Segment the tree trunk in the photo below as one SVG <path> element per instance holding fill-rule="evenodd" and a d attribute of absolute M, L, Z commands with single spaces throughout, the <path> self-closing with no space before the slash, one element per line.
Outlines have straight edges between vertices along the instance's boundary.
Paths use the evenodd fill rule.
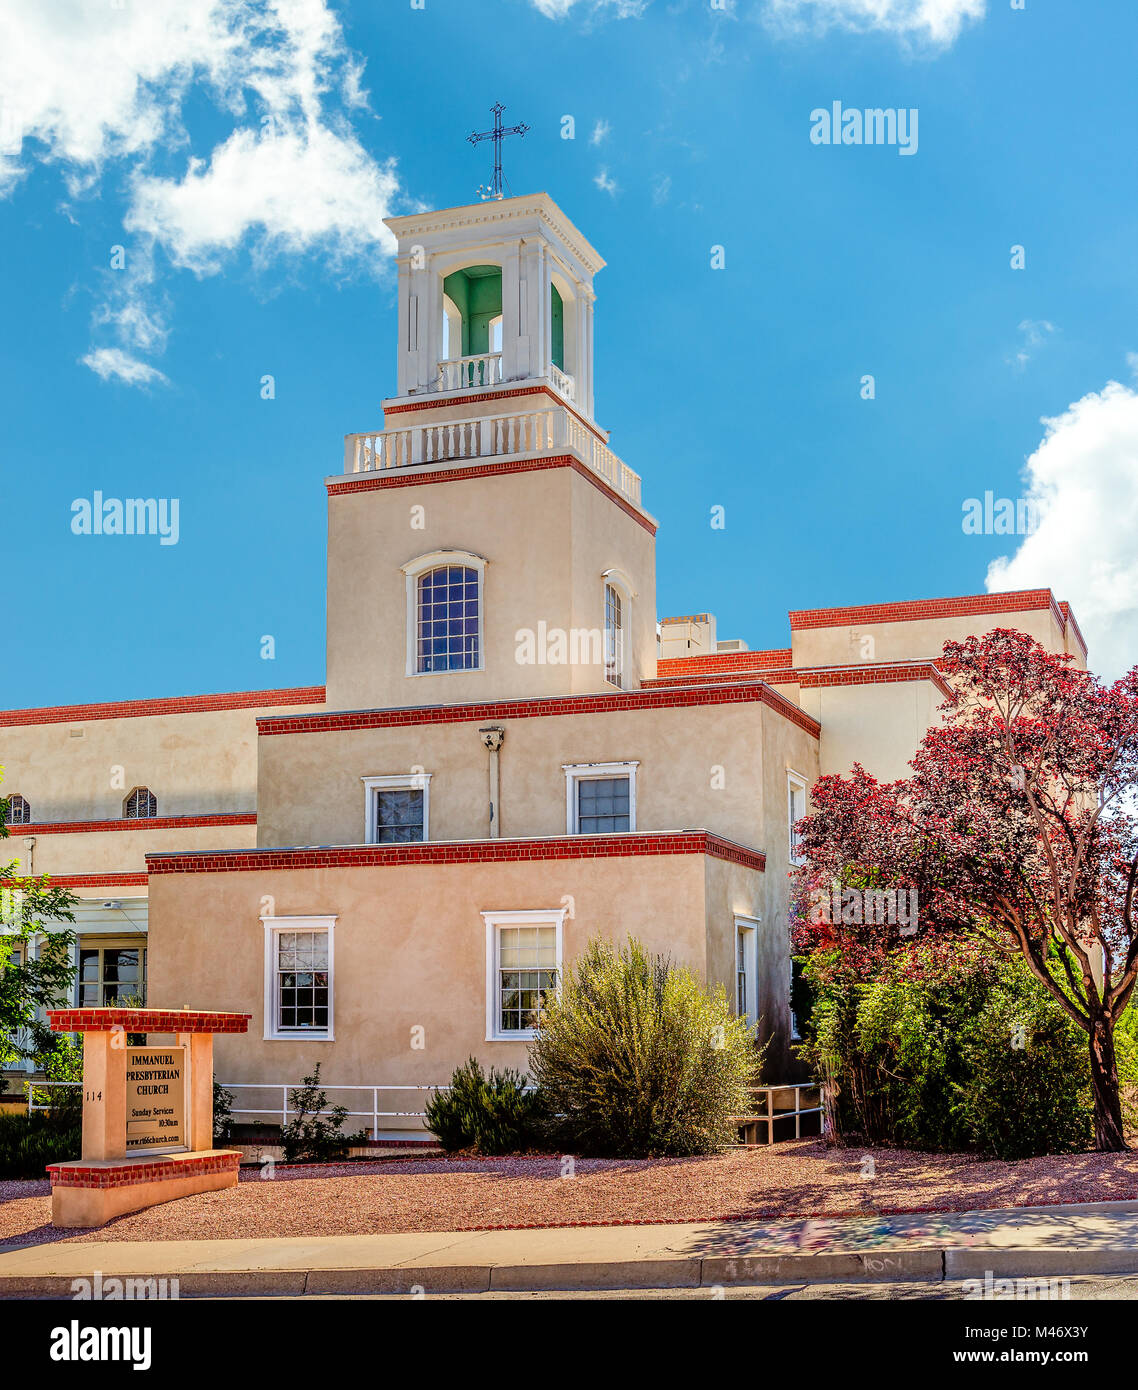
<path fill-rule="evenodd" d="M 1094 1113 L 1095 1147 L 1098 1152 L 1117 1152 L 1127 1150 L 1123 1129 L 1116 1057 L 1113 1032 L 1105 1018 L 1100 1016 L 1092 1019 L 1090 1038 L 1090 1068 Z"/>

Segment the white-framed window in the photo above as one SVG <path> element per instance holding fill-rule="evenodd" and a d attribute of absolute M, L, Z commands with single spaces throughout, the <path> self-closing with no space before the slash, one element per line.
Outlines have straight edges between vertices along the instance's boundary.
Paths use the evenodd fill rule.
<path fill-rule="evenodd" d="M 157 801 L 155 796 L 147 787 L 141 786 L 133 789 L 129 795 L 125 798 L 123 806 L 123 817 L 127 819 L 147 819 L 157 817 Z"/>
<path fill-rule="evenodd" d="M 801 1035 L 799 1023 L 793 1004 L 795 986 L 801 975 L 802 967 L 791 954 L 789 959 L 788 986 L 790 1036 L 792 1041 L 801 1041 Z"/>
<path fill-rule="evenodd" d="M 266 1040 L 332 1041 L 334 1037 L 333 1014 L 334 916 L 297 916 L 293 917 L 260 917 L 265 929 L 264 1036 Z"/>
<path fill-rule="evenodd" d="M 119 940 L 87 937 L 78 943 L 77 957 L 76 1002 L 77 1007 L 119 1007 L 128 1001 L 146 1001 L 146 977 L 147 955 L 145 939 L 136 937 Z"/>
<path fill-rule="evenodd" d="M 8 817 L 7 824 L 12 825 L 30 824 L 32 820 L 31 808 L 26 799 L 21 795 L 14 793 L 8 798 Z"/>
<path fill-rule="evenodd" d="M 620 590 L 613 583 L 605 583 L 604 649 L 605 681 L 623 689 L 624 681 L 625 649 L 625 622 L 624 599 Z"/>
<path fill-rule="evenodd" d="M 563 927 L 566 908 L 543 910 L 503 911 L 482 911 L 486 932 L 486 1041 L 532 1040 L 543 999 L 557 989 L 561 974 Z"/>
<path fill-rule="evenodd" d="M 567 816 L 567 834 L 617 833 L 636 830 L 636 776 L 639 763 L 635 761 L 563 765 L 566 778 Z"/>
<path fill-rule="evenodd" d="M 436 551 L 408 563 L 403 567 L 406 583 L 406 672 L 410 676 L 483 669 L 484 637 L 484 587 L 485 558 L 463 551 Z"/>
<path fill-rule="evenodd" d="M 365 791 L 365 841 L 370 844 L 405 843 L 429 840 L 429 790 L 431 774 L 422 771 L 388 776 L 372 776 L 361 778 Z"/>
<path fill-rule="evenodd" d="M 807 814 L 807 782 L 805 778 L 794 772 L 788 770 L 787 777 L 788 830 L 788 850 L 790 862 L 794 864 L 800 864 L 803 858 L 798 837 L 795 832 L 795 824 Z"/>
<path fill-rule="evenodd" d="M 736 1015 L 753 1027 L 758 1022 L 758 957 L 757 953 L 758 933 L 758 919 L 736 914 L 734 918 L 736 955 L 735 993 Z"/>

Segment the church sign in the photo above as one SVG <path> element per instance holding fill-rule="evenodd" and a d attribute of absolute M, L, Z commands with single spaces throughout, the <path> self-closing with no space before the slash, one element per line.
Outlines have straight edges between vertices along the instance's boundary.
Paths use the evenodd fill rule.
<path fill-rule="evenodd" d="M 133 1152 L 187 1147 L 185 1123 L 186 1048 L 182 1047 L 136 1047 L 127 1049 L 126 1068 L 126 1151 Z"/>

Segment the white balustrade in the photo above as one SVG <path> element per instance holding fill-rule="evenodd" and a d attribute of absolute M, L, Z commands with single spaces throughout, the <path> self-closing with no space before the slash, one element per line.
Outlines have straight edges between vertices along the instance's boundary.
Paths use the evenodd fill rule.
<path fill-rule="evenodd" d="M 438 362 L 439 380 L 438 389 L 444 392 L 480 388 L 502 383 L 502 353 L 494 353 L 470 355 Z"/>
<path fill-rule="evenodd" d="M 575 381 L 573 376 L 563 371 L 551 362 L 550 367 L 550 378 L 556 390 L 569 401 L 575 401 Z"/>
<path fill-rule="evenodd" d="M 350 435 L 345 438 L 345 473 L 366 473 L 417 465 L 514 455 L 538 455 L 571 451 L 616 491 L 636 504 L 640 503 L 640 479 L 572 412 L 557 405 L 540 410 L 445 421 L 379 432 Z"/>

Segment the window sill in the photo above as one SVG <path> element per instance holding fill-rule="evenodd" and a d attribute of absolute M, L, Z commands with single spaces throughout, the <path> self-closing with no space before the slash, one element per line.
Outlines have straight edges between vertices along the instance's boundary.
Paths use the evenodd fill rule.
<path fill-rule="evenodd" d="M 287 1033 L 277 1032 L 264 1032 L 264 1041 L 301 1042 L 305 1043 L 314 1042 L 335 1042 L 334 1035 L 330 1033 L 308 1032 Z"/>
<path fill-rule="evenodd" d="M 485 1040 L 489 1042 L 527 1042 L 532 1041 L 537 1037 L 536 1030 L 520 1030 L 516 1032 L 492 1034 L 488 1033 Z"/>

